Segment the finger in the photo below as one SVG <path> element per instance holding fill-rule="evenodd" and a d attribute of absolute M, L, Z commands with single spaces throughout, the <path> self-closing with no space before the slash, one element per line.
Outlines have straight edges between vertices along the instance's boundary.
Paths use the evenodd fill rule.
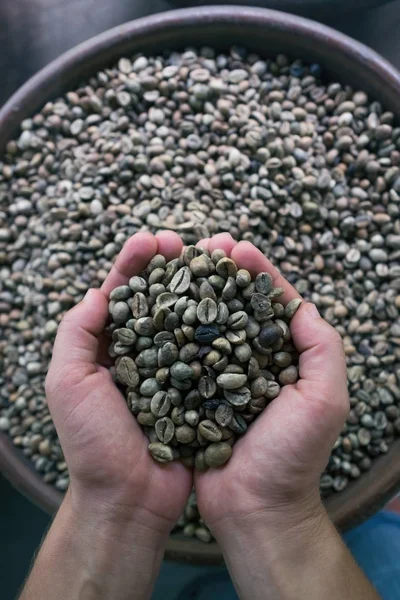
<path fill-rule="evenodd" d="M 114 288 L 128 283 L 130 278 L 144 270 L 151 258 L 157 253 L 158 247 L 158 242 L 153 234 L 146 232 L 139 232 L 128 239 L 117 258 L 110 272 L 101 287 L 101 291 L 108 297 L 110 293 Z"/>
<path fill-rule="evenodd" d="M 274 287 L 280 287 L 284 290 L 284 294 L 280 297 L 280 301 L 284 304 L 295 298 L 302 298 L 295 289 L 286 280 L 260 250 L 258 250 L 252 243 L 245 241 L 241 241 L 232 249 L 231 257 L 236 263 L 239 268 L 247 269 L 254 278 L 260 272 L 268 272 L 272 278 Z"/>
<path fill-rule="evenodd" d="M 300 354 L 299 361 L 299 372 L 300 378 L 295 387 L 300 392 L 306 403 L 304 407 L 308 414 L 307 420 L 316 424 L 321 431 L 326 430 L 326 438 L 332 445 L 348 414 L 349 408 L 349 398 L 347 386 L 347 374 L 345 357 L 341 337 L 328 323 L 321 318 L 315 305 L 306 302 L 298 310 L 291 322 L 291 331 L 293 340 Z"/>
<path fill-rule="evenodd" d="M 232 237 L 229 233 L 221 233 L 216 235 L 211 238 L 209 243 L 208 248 L 211 254 L 215 249 L 220 249 L 224 250 L 227 256 L 230 257 L 233 249 L 237 244 L 237 243 Z"/>
<path fill-rule="evenodd" d="M 302 379 L 318 382 L 332 381 L 338 390 L 347 389 L 346 364 L 342 340 L 339 334 L 325 320 L 321 318 L 315 304 L 305 303 L 297 311 L 291 322 L 291 330 L 293 341 L 300 354 L 299 361 L 299 374 Z"/>
<path fill-rule="evenodd" d="M 202 248 L 206 250 L 207 250 L 209 245 L 210 239 L 211 238 L 204 238 L 197 242 L 196 247 L 198 248 Z"/>
<path fill-rule="evenodd" d="M 82 301 L 69 311 L 65 315 L 59 326 L 53 349 L 53 354 L 48 375 L 48 384 L 61 377 L 62 372 L 68 374 L 73 372 L 75 380 L 80 380 L 96 371 L 96 360 L 99 344 L 98 337 L 104 329 L 108 316 L 108 300 L 100 290 L 90 289 Z"/>
<path fill-rule="evenodd" d="M 169 261 L 180 256 L 183 246 L 182 240 L 179 235 L 174 232 L 170 231 L 161 231 L 156 234 L 157 246 L 157 253 L 162 255 Z"/>

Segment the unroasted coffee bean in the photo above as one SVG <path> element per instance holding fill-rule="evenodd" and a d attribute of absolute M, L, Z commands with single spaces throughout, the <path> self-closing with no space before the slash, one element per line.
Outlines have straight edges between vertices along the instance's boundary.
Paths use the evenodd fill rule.
<path fill-rule="evenodd" d="M 170 291 L 177 294 L 181 295 L 189 289 L 191 281 L 191 273 L 189 267 L 183 267 L 177 271 L 170 284 Z"/>
<path fill-rule="evenodd" d="M 209 543 L 212 539 L 212 536 L 209 530 L 203 526 L 201 527 L 197 527 L 195 531 L 195 536 L 201 541 L 205 543 Z"/>
<path fill-rule="evenodd" d="M 146 317 L 148 315 L 149 309 L 146 297 L 143 293 L 137 291 L 133 297 L 131 304 L 131 309 L 133 317 L 138 319 L 142 317 Z"/>
<path fill-rule="evenodd" d="M 227 321 L 230 315 L 228 307 L 224 302 L 219 302 L 217 309 L 216 323 L 219 325 L 224 325 Z"/>
<path fill-rule="evenodd" d="M 228 319 L 226 323 L 229 328 L 234 330 L 237 329 L 241 329 L 245 328 L 248 322 L 248 316 L 246 312 L 242 311 L 238 311 L 238 312 L 233 313 Z"/>
<path fill-rule="evenodd" d="M 137 334 L 141 336 L 153 336 L 156 331 L 153 321 L 152 317 L 141 317 L 135 322 L 134 329 Z"/>
<path fill-rule="evenodd" d="M 172 409 L 171 415 L 171 419 L 175 425 L 183 425 L 185 422 L 185 407 L 183 406 L 177 406 Z"/>
<path fill-rule="evenodd" d="M 296 382 L 298 378 L 298 370 L 296 366 L 292 365 L 291 365 L 282 370 L 279 375 L 279 382 L 283 385 L 287 385 L 292 384 Z"/>
<path fill-rule="evenodd" d="M 169 366 L 175 363 L 179 355 L 179 351 L 177 346 L 171 342 L 167 342 L 161 346 L 158 352 L 158 364 L 160 367 L 165 366 Z"/>
<path fill-rule="evenodd" d="M 278 383 L 274 381 L 269 381 L 268 384 L 268 388 L 264 396 L 270 400 L 271 400 L 275 398 L 279 395 L 280 389 L 280 387 Z"/>
<path fill-rule="evenodd" d="M 200 284 L 199 293 L 200 299 L 204 299 L 209 298 L 217 302 L 217 297 L 213 288 L 207 279 Z"/>
<path fill-rule="evenodd" d="M 252 382 L 251 387 L 251 394 L 253 398 L 257 398 L 266 394 L 268 389 L 268 381 L 263 377 L 258 377 Z"/>
<path fill-rule="evenodd" d="M 197 426 L 199 422 L 199 413 L 194 410 L 190 410 L 185 413 L 185 420 L 187 424 L 193 427 Z"/>
<path fill-rule="evenodd" d="M 258 274 L 255 280 L 255 286 L 256 292 L 267 295 L 270 293 L 273 287 L 272 277 L 267 273 L 262 273 Z"/>
<path fill-rule="evenodd" d="M 234 346 L 234 350 L 233 351 L 234 355 L 239 362 L 245 364 L 247 364 L 252 355 L 252 349 L 250 345 L 246 343 L 240 345 Z"/>
<path fill-rule="evenodd" d="M 284 340 L 287 341 L 289 340 L 291 336 L 289 327 L 288 326 L 285 322 L 279 319 L 276 319 L 275 324 L 279 326 L 282 331 L 283 337 Z"/>
<path fill-rule="evenodd" d="M 160 442 L 156 442 L 149 445 L 149 450 L 153 458 L 157 461 L 161 463 L 165 463 L 170 462 L 174 460 L 174 455 L 173 451 L 171 447 Z"/>
<path fill-rule="evenodd" d="M 249 402 L 251 398 L 251 394 L 250 390 L 246 387 L 242 387 L 232 390 L 227 390 L 229 389 L 224 390 L 224 396 L 227 401 L 233 406 L 238 408 L 241 407 L 245 407 L 248 402 Z"/>
<path fill-rule="evenodd" d="M 201 325 L 196 328 L 195 333 L 195 337 L 196 341 L 203 343 L 210 343 L 214 341 L 219 335 L 219 330 L 217 326 L 213 325 Z"/>
<path fill-rule="evenodd" d="M 219 337 L 212 342 L 212 346 L 218 350 L 222 353 L 228 355 L 232 352 L 232 347 L 230 343 L 226 338 L 220 337 Z"/>
<path fill-rule="evenodd" d="M 110 311 L 112 317 L 114 321 L 117 325 L 121 325 L 125 324 L 127 320 L 131 317 L 131 312 L 129 307 L 126 303 L 122 301 L 117 301 L 112 307 Z"/>
<path fill-rule="evenodd" d="M 159 417 L 163 417 L 170 412 L 171 405 L 171 401 L 168 392 L 162 391 L 158 391 L 153 397 L 151 401 L 150 407 L 151 411 L 155 416 Z"/>
<path fill-rule="evenodd" d="M 179 298 L 180 297 L 176 294 L 168 292 L 164 292 L 157 297 L 156 301 L 156 305 L 160 308 L 170 308 L 174 306 Z"/>
<path fill-rule="evenodd" d="M 157 420 L 157 418 L 153 413 L 149 412 L 144 412 L 142 411 L 138 413 L 137 418 L 138 423 L 143 426 L 150 427 L 154 426 Z"/>
<path fill-rule="evenodd" d="M 284 310 L 285 317 L 288 319 L 292 319 L 295 314 L 300 306 L 302 302 L 302 300 L 297 298 L 292 300 L 286 305 L 286 306 Z"/>
<path fill-rule="evenodd" d="M 140 352 L 137 356 L 135 361 L 137 366 L 140 367 L 152 368 L 157 367 L 158 363 L 158 355 L 159 353 L 157 348 L 153 346 L 153 347 L 144 350 Z"/>
<path fill-rule="evenodd" d="M 203 472 L 207 470 L 207 466 L 205 461 L 204 450 L 197 450 L 197 451 L 195 455 L 195 467 L 197 471 L 202 472 Z"/>
<path fill-rule="evenodd" d="M 119 381 L 128 387 L 133 388 L 137 386 L 140 380 L 138 370 L 136 365 L 132 358 L 128 357 L 122 357 L 119 361 L 116 370 L 117 376 Z"/>
<path fill-rule="evenodd" d="M 145 396 L 153 396 L 159 391 L 161 387 L 157 380 L 151 377 L 144 380 L 140 387 L 140 393 Z"/>
<path fill-rule="evenodd" d="M 241 415 L 236 413 L 237 414 L 234 414 L 229 424 L 228 423 L 228 428 L 230 429 L 235 433 L 240 435 L 244 434 L 247 430 L 247 424 L 245 420 Z"/>
<path fill-rule="evenodd" d="M 214 410 L 219 406 L 220 402 L 220 400 L 215 398 L 210 400 L 205 400 L 202 404 L 202 408 L 206 409 L 204 410 L 211 409 L 209 410 Z"/>
<path fill-rule="evenodd" d="M 203 399 L 198 389 L 192 389 L 187 393 L 185 398 L 184 401 L 184 405 L 187 410 L 191 410 L 199 408 L 202 404 L 203 403 Z"/>
<path fill-rule="evenodd" d="M 125 300 L 126 300 L 132 296 L 132 291 L 130 287 L 126 285 L 123 285 L 113 289 L 110 294 L 110 300 L 116 301 Z"/>
<path fill-rule="evenodd" d="M 121 344 L 129 346 L 133 344 L 137 341 L 137 336 L 134 331 L 131 330 L 127 328 L 120 328 L 117 332 L 118 340 Z"/>
<path fill-rule="evenodd" d="M 240 329 L 242 330 L 228 330 L 226 333 L 226 337 L 231 344 L 233 345 L 237 345 L 242 344 L 245 342 L 246 338 L 246 333 L 245 329 Z"/>
<path fill-rule="evenodd" d="M 129 286 L 131 290 L 135 293 L 138 292 L 145 292 L 147 289 L 147 282 L 143 277 L 137 276 L 133 276 L 129 281 Z"/>
<path fill-rule="evenodd" d="M 188 365 L 180 361 L 177 361 L 171 365 L 170 369 L 171 377 L 177 380 L 181 381 L 193 377 L 193 369 Z"/>
<path fill-rule="evenodd" d="M 194 258 L 190 261 L 189 267 L 191 272 L 197 277 L 204 277 L 208 275 L 210 271 L 210 265 L 209 261 L 205 255 L 201 255 Z"/>
<path fill-rule="evenodd" d="M 198 429 L 201 435 L 207 440 L 211 442 L 219 442 L 222 437 L 222 433 L 218 427 L 213 421 L 209 420 L 204 420 L 199 423 Z"/>
<path fill-rule="evenodd" d="M 230 458 L 232 454 L 232 448 L 228 443 L 224 442 L 217 443 L 213 443 L 206 448 L 204 454 L 204 460 L 205 464 L 209 467 L 217 468 L 225 464 Z"/>
<path fill-rule="evenodd" d="M 210 298 L 202 299 L 197 307 L 197 317 L 201 324 L 209 324 L 213 323 L 216 319 L 217 315 L 217 305 L 215 301 Z"/>
<path fill-rule="evenodd" d="M 227 279 L 230 277 L 235 277 L 238 270 L 236 264 L 230 258 L 224 257 L 219 260 L 216 265 L 216 273 L 225 279 Z"/>
<path fill-rule="evenodd" d="M 232 419 L 233 414 L 233 410 L 232 406 L 226 403 L 220 403 L 216 410 L 215 415 L 215 419 L 218 425 L 222 427 L 227 427 Z"/>
<path fill-rule="evenodd" d="M 186 444 L 193 442 L 196 438 L 196 429 L 195 429 L 187 424 L 184 424 L 175 428 L 175 435 L 176 439 L 179 443 Z"/>
<path fill-rule="evenodd" d="M 226 302 L 232 301 L 235 298 L 237 290 L 237 287 L 235 279 L 233 277 L 229 277 L 226 282 L 221 295 L 223 300 Z"/>
<path fill-rule="evenodd" d="M 120 356 L 128 354 L 131 350 L 131 346 L 127 346 L 123 345 L 118 342 L 116 342 L 113 347 L 113 351 L 115 356 Z"/>
<path fill-rule="evenodd" d="M 258 336 L 259 341 L 260 345 L 264 348 L 269 348 L 275 344 L 278 340 L 282 338 L 283 333 L 281 327 L 275 324 L 271 323 L 271 324 L 261 330 Z"/>
<path fill-rule="evenodd" d="M 259 312 L 257 313 L 262 313 L 267 310 L 271 308 L 271 302 L 268 297 L 267 298 L 264 294 L 258 293 L 254 293 L 251 297 L 251 306 L 253 310 Z"/>
<path fill-rule="evenodd" d="M 155 311 L 153 318 L 153 322 L 156 329 L 156 330 L 160 331 L 165 330 L 165 321 L 166 319 L 171 313 L 170 309 L 166 308 L 161 308 Z"/>
<path fill-rule="evenodd" d="M 288 352 L 278 352 L 273 355 L 273 361 L 278 367 L 282 367 L 283 368 L 287 367 L 291 364 L 292 360 L 292 355 Z"/>
<path fill-rule="evenodd" d="M 248 270 L 243 269 L 239 269 L 236 274 L 236 281 L 237 285 L 241 288 L 245 288 L 246 287 L 250 284 L 251 280 L 251 275 Z"/>
<path fill-rule="evenodd" d="M 201 396 L 206 399 L 212 398 L 215 394 L 217 390 L 217 386 L 215 380 L 211 377 L 206 375 L 200 378 L 198 385 L 198 391 Z"/>
<path fill-rule="evenodd" d="M 266 398 L 262 396 L 258 397 L 252 397 L 248 404 L 248 409 L 250 413 L 255 415 L 259 414 L 264 410 L 267 405 L 267 401 L 268 402 Z"/>
<path fill-rule="evenodd" d="M 179 354 L 179 360 L 185 363 L 189 363 L 197 358 L 200 348 L 199 344 L 193 343 L 188 343 L 180 349 Z"/>
<path fill-rule="evenodd" d="M 163 444 L 167 444 L 171 441 L 173 437 L 175 432 L 175 428 L 174 424 L 170 418 L 166 417 L 157 420 L 155 424 L 155 430 L 158 438 Z"/>
<path fill-rule="evenodd" d="M 257 360 L 254 356 L 252 356 L 249 361 L 248 370 L 248 379 L 251 380 L 255 379 L 259 374 L 260 369 L 259 364 Z"/>
<path fill-rule="evenodd" d="M 222 374 L 217 377 L 217 384 L 224 389 L 229 390 L 234 390 L 242 387 L 246 383 L 247 379 L 247 375 L 241 374 L 228 373 L 226 374 Z"/>

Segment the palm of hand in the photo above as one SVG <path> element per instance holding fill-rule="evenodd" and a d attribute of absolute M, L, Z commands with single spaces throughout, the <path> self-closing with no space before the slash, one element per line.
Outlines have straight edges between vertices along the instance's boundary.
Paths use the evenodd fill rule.
<path fill-rule="evenodd" d="M 140 272 L 156 252 L 163 253 L 169 258 L 179 255 L 183 245 L 177 235 L 166 234 L 156 238 L 148 234 L 139 234 L 130 239 L 117 261 L 101 290 L 91 290 L 88 297 L 67 315 L 60 326 L 54 349 L 52 362 L 46 383 L 47 398 L 69 469 L 72 489 L 77 493 L 88 493 L 99 502 L 112 505 L 128 515 L 138 508 L 147 516 L 156 516 L 169 527 L 175 522 L 181 513 L 192 486 L 192 474 L 180 464 L 161 466 L 153 461 L 148 452 L 148 440 L 131 414 L 122 395 L 116 387 L 108 370 L 100 364 L 105 353 L 100 338 L 108 316 L 108 295 L 113 288 L 127 282 L 129 277 Z"/>
<path fill-rule="evenodd" d="M 121 507 L 131 511 L 138 506 L 145 507 L 148 512 L 173 523 L 179 517 L 191 487 L 191 475 L 181 464 L 175 464 L 162 468 L 153 461 L 148 451 L 148 441 L 141 429 L 129 411 L 121 394 L 115 385 L 109 373 L 101 368 L 91 374 L 65 394 L 62 401 L 68 408 L 60 435 L 71 477 L 95 493 L 108 489 L 110 500 L 115 490 L 116 496 L 113 501 L 120 503 Z M 68 438 L 64 439 L 64 431 L 68 432 Z"/>
<path fill-rule="evenodd" d="M 318 428 L 324 406 L 321 397 L 316 397 L 315 392 L 308 390 L 300 391 L 294 386 L 286 386 L 281 392 L 278 398 L 270 404 L 245 435 L 235 445 L 232 458 L 224 469 L 210 471 L 196 476 L 196 487 L 200 508 L 211 525 L 228 516 L 239 516 L 245 507 L 246 513 L 252 513 L 290 501 L 302 500 L 318 479 L 320 473 L 327 463 L 329 451 L 320 447 L 321 432 Z M 331 425 L 326 433 L 332 439 Z M 315 407 L 321 411 L 321 415 L 315 411 Z"/>
<path fill-rule="evenodd" d="M 313 311 L 313 305 L 302 304 L 291 323 L 291 331 L 294 342 L 300 354 L 299 363 L 300 380 L 294 385 L 285 386 L 277 398 L 270 403 L 267 408 L 250 427 L 248 432 L 235 444 L 232 458 L 224 468 L 196 475 L 195 482 L 200 512 L 210 526 L 227 517 L 240 517 L 266 509 L 280 507 L 303 500 L 310 496 L 318 497 L 319 477 L 329 458 L 330 451 L 341 429 L 349 408 L 345 360 L 340 336 Z M 254 276 L 261 271 L 270 272 L 275 286 L 284 288 L 282 300 L 284 304 L 297 297 L 297 293 L 262 254 L 248 242 L 228 243 L 213 239 L 204 243 L 212 250 L 217 243 L 230 255 L 239 267 L 248 269 Z"/>

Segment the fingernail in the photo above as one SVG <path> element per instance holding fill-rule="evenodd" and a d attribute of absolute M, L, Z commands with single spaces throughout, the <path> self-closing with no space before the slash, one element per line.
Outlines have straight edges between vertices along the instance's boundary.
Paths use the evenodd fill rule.
<path fill-rule="evenodd" d="M 320 318 L 320 314 L 315 304 L 309 303 L 307 305 L 307 311 L 313 319 L 314 318 Z"/>

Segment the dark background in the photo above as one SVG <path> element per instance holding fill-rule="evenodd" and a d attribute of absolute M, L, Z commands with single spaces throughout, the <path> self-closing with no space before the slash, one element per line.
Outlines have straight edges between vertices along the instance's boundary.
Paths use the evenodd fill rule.
<path fill-rule="evenodd" d="M 42 67 L 68 49 L 98 33 L 132 19 L 175 8 L 184 5 L 184 0 L 167 1 L 160 0 L 0 0 L 0 107 L 17 88 Z M 0 587 L 2 600 L 12 600 L 23 582 L 34 554 L 50 522 L 50 518 L 19 494 L 0 475 Z M 357 8 L 348 12 L 336 10 L 336 14 L 326 15 L 314 8 L 308 11 L 302 8 L 302 14 L 330 25 L 372 47 L 400 68 L 400 0 L 387 3 L 382 2 L 381 6 L 364 10 Z M 198 600 L 202 598 L 231 600 L 236 597 L 227 581 L 225 570 L 219 568 L 209 569 L 164 563 L 153 600 Z M 349 0 L 349 8 L 356 3 Z"/>

